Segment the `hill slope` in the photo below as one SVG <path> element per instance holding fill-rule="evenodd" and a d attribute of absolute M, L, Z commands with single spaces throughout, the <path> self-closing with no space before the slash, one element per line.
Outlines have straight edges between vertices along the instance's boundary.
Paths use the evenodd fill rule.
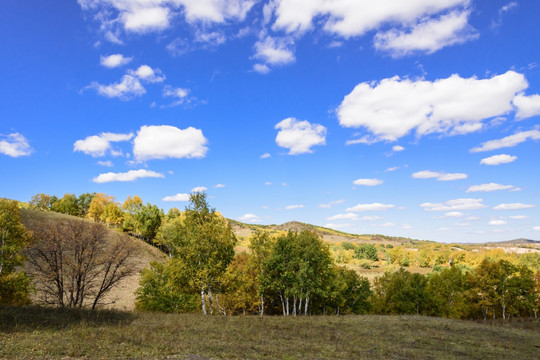
<path fill-rule="evenodd" d="M 138 239 L 129 237 L 135 249 L 135 253 L 133 263 L 135 270 L 134 274 L 122 280 L 106 297 L 107 302 L 115 302 L 105 308 L 109 308 L 125 310 L 130 310 L 134 309 L 135 299 L 135 291 L 139 285 L 139 274 L 141 270 L 149 266 L 150 262 L 155 261 L 165 261 L 166 255 L 154 247 Z M 27 227 L 41 226 L 52 222 L 81 220 L 80 218 L 58 213 L 41 211 L 29 209 L 21 209 L 21 217 L 23 224 Z M 126 236 L 117 231 L 111 229 L 107 229 L 107 234 L 106 241 L 113 241 L 121 236 Z"/>

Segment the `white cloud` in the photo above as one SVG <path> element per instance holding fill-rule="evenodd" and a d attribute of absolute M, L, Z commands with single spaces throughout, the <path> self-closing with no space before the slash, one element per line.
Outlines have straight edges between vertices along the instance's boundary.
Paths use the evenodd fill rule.
<path fill-rule="evenodd" d="M 408 230 L 414 228 L 409 224 L 404 224 L 402 227 L 402 229 Z"/>
<path fill-rule="evenodd" d="M 381 226 L 386 227 L 394 227 L 395 225 L 395 223 L 391 222 L 388 222 L 381 224 Z"/>
<path fill-rule="evenodd" d="M 330 208 L 335 205 L 340 204 L 345 202 L 345 200 L 341 199 L 340 200 L 332 201 L 328 202 L 330 203 L 323 204 L 319 204 L 318 207 L 321 208 Z"/>
<path fill-rule="evenodd" d="M 258 216 L 254 214 L 246 214 L 242 216 L 237 218 L 237 220 L 248 223 L 256 223 L 261 222 L 261 218 Z"/>
<path fill-rule="evenodd" d="M 383 180 L 382 180 L 374 178 L 372 179 L 358 179 L 353 181 L 353 184 L 361 186 L 374 186 L 379 185 L 383 183 Z"/>
<path fill-rule="evenodd" d="M 176 99 L 170 106 L 176 106 L 184 104 L 191 101 L 188 97 L 190 90 L 188 89 L 179 87 L 175 88 L 169 85 L 166 85 L 163 89 L 163 97 L 170 97 Z"/>
<path fill-rule="evenodd" d="M 494 226 L 506 225 L 507 223 L 506 221 L 502 220 L 492 220 L 487 224 Z"/>
<path fill-rule="evenodd" d="M 393 166 L 395 167 L 391 167 L 384 170 L 386 172 L 392 172 L 397 170 L 401 167 L 399 166 Z"/>
<path fill-rule="evenodd" d="M 111 162 L 113 161 L 107 160 L 109 161 L 98 161 L 97 164 L 101 166 L 108 167 L 112 167 L 115 165 Z"/>
<path fill-rule="evenodd" d="M 359 220 L 364 221 L 376 221 L 382 219 L 382 217 L 378 216 L 364 216 L 360 218 L 359 219 Z"/>
<path fill-rule="evenodd" d="M 428 170 L 423 170 L 425 171 L 420 171 L 412 174 L 412 177 L 418 179 L 425 179 L 434 178 L 438 181 L 449 181 L 460 180 L 468 178 L 468 175 L 463 173 L 452 173 L 436 172 Z"/>
<path fill-rule="evenodd" d="M 23 135 L 19 133 L 10 133 L 12 134 L 4 135 L 0 134 L 0 153 L 15 158 L 21 156 L 26 156 L 30 155 L 33 151 L 29 144 L 27 139 Z"/>
<path fill-rule="evenodd" d="M 147 65 L 142 65 L 136 70 L 129 70 L 128 72 L 129 74 L 138 78 L 146 82 L 152 83 L 163 82 L 166 78 L 160 69 L 154 69 Z"/>
<path fill-rule="evenodd" d="M 105 56 L 101 56 L 100 59 L 100 64 L 105 67 L 110 68 L 114 68 L 125 65 L 131 62 L 133 58 L 129 57 L 125 57 L 121 54 L 111 54 L 113 55 Z"/>
<path fill-rule="evenodd" d="M 337 224 L 329 223 L 324 226 L 324 227 L 338 230 L 339 229 L 345 228 L 353 226 L 353 224 Z"/>
<path fill-rule="evenodd" d="M 272 185 L 272 182 L 265 182 L 265 185 L 269 186 Z"/>
<path fill-rule="evenodd" d="M 444 214 L 444 217 L 454 218 L 458 218 L 463 216 L 465 215 L 461 212 L 457 211 L 452 211 Z"/>
<path fill-rule="evenodd" d="M 509 71 L 504 74 L 485 79 L 472 78 L 463 78 L 456 74 L 448 78 L 432 81 L 403 79 L 396 77 L 384 79 L 376 83 L 361 83 L 349 94 L 344 99 L 336 112 L 341 126 L 354 128 L 365 127 L 374 136 L 371 142 L 384 140 L 395 141 L 414 130 L 417 137 L 432 133 L 440 133 L 452 135 L 476 132 L 483 128 L 483 120 L 509 113 L 513 110 L 512 100 L 516 94 L 527 88 L 528 84 L 524 76 L 513 71 Z"/>
<path fill-rule="evenodd" d="M 494 155 L 490 157 L 482 159 L 479 164 L 492 165 L 498 165 L 503 164 L 510 163 L 516 160 L 518 156 L 513 156 L 506 154 L 502 154 L 498 155 Z"/>
<path fill-rule="evenodd" d="M 208 24 L 217 23 L 223 23 L 229 20 L 244 20 L 246 15 L 255 3 L 255 0 L 77 0 L 83 10 L 93 13 L 95 19 L 101 22 L 101 30 L 113 37 L 114 42 L 120 41 L 114 33 L 118 32 L 116 27 L 120 26 L 127 32 L 145 33 L 161 31 L 170 27 L 172 18 L 182 12 L 187 22 Z"/>
<path fill-rule="evenodd" d="M 184 193 L 178 193 L 175 195 L 171 196 L 167 196 L 163 198 L 162 197 L 162 201 L 171 202 L 188 202 L 190 199 L 190 194 Z"/>
<path fill-rule="evenodd" d="M 509 216 L 510 219 L 515 220 L 521 220 L 526 219 L 529 217 L 525 215 L 512 215 L 514 216 Z"/>
<path fill-rule="evenodd" d="M 516 119 L 520 120 L 528 118 L 535 116 L 540 115 L 540 95 L 536 95 L 526 96 L 522 94 L 518 94 L 520 95 L 515 96 L 513 102 L 517 109 Z"/>
<path fill-rule="evenodd" d="M 483 199 L 464 198 L 462 199 L 458 199 L 446 201 L 445 203 L 423 203 L 419 205 L 427 211 L 445 211 L 447 212 L 463 210 L 473 210 L 477 209 L 486 208 L 487 206 L 483 203 Z"/>
<path fill-rule="evenodd" d="M 295 205 L 290 205 L 285 207 L 286 210 L 290 210 L 300 208 L 304 208 L 304 205 L 294 204 Z"/>
<path fill-rule="evenodd" d="M 314 0 L 307 1 L 295 0 L 281 0 L 274 4 L 274 10 L 276 18 L 273 28 L 277 30 L 283 30 L 289 33 L 302 33 L 313 28 L 313 21 L 316 17 L 327 32 L 345 37 L 358 36 L 377 28 L 386 23 L 399 24 L 409 24 L 414 22 L 419 18 L 449 10 L 456 7 L 468 5 L 469 0 L 430 0 L 406 1 L 380 0 L 376 2 L 368 0 L 340 1 Z"/>
<path fill-rule="evenodd" d="M 540 226 L 534 226 L 532 230 L 535 231 L 540 231 Z"/>
<path fill-rule="evenodd" d="M 184 129 L 180 129 L 176 127 L 167 125 L 160 126 L 142 126 L 135 136 L 133 152 L 136 159 L 142 161 L 153 159 L 178 158 L 204 158 L 208 149 L 205 145 L 209 142 L 204 136 L 201 130 L 191 127 Z"/>
<path fill-rule="evenodd" d="M 512 185 L 505 185 L 494 183 L 487 183 L 489 184 L 474 185 L 469 187 L 466 191 L 467 192 L 489 192 L 503 190 L 507 190 L 516 189 L 516 187 Z"/>
<path fill-rule="evenodd" d="M 292 117 L 283 120 L 277 124 L 276 123 L 275 129 L 280 129 L 276 137 L 276 143 L 281 147 L 289 149 L 289 155 L 294 155 L 308 153 L 312 153 L 311 147 L 326 144 L 326 128 L 319 124 L 311 124 L 307 121 L 300 121 Z"/>
<path fill-rule="evenodd" d="M 120 82 L 115 83 L 107 85 L 103 85 L 97 82 L 92 82 L 87 88 L 95 89 L 99 95 L 111 98 L 118 98 L 122 100 L 128 100 L 135 96 L 140 96 L 146 93 L 145 89 L 142 85 L 137 78 L 131 75 L 124 75 Z"/>
<path fill-rule="evenodd" d="M 286 37 L 284 38 L 278 38 L 267 36 L 263 39 L 261 39 L 255 43 L 255 54 L 253 57 L 262 61 L 267 65 L 283 65 L 291 63 L 295 61 L 295 56 L 292 47 L 293 44 L 292 39 Z M 267 71 L 264 67 L 258 66 L 256 69 L 254 66 L 254 70 L 261 72 Z"/>
<path fill-rule="evenodd" d="M 271 156 L 271 154 L 267 153 L 265 153 L 261 155 L 260 158 L 263 159 L 270 158 Z"/>
<path fill-rule="evenodd" d="M 537 205 L 518 203 L 508 203 L 504 204 L 499 204 L 492 209 L 497 210 L 518 210 L 537 207 L 535 206 Z"/>
<path fill-rule="evenodd" d="M 376 203 L 373 203 L 369 204 L 358 204 L 350 208 L 347 208 L 346 211 L 358 212 L 365 211 L 380 211 L 395 208 L 395 205 L 389 204 Z"/>
<path fill-rule="evenodd" d="M 393 29 L 389 31 L 377 33 L 374 39 L 374 45 L 376 49 L 390 53 L 394 57 L 399 57 L 420 51 L 430 54 L 445 47 L 466 42 L 470 40 L 478 38 L 478 34 L 468 23 L 469 11 L 454 11 L 436 18 L 425 18 L 413 25 L 411 29 L 403 30 Z"/>
<path fill-rule="evenodd" d="M 222 188 L 226 187 L 226 185 L 222 184 L 217 184 L 213 187 L 216 188 Z"/>
<path fill-rule="evenodd" d="M 127 172 L 123 173 L 116 173 L 110 172 L 101 174 L 93 179 L 93 182 L 99 183 L 118 182 L 129 182 L 134 181 L 141 178 L 162 178 L 166 177 L 163 174 L 143 169 L 138 170 L 131 170 Z"/>
<path fill-rule="evenodd" d="M 356 220 L 358 219 L 358 215 L 353 213 L 347 213 L 345 214 L 337 214 L 333 216 L 327 218 L 327 220 L 331 221 L 340 220 Z"/>
<path fill-rule="evenodd" d="M 266 65 L 264 64 L 260 64 L 258 63 L 253 65 L 253 70 L 261 74 L 267 74 L 270 72 L 270 68 Z"/>
<path fill-rule="evenodd" d="M 406 149 L 404 147 L 399 145 L 396 145 L 392 147 L 392 150 L 395 152 L 400 152 Z"/>
<path fill-rule="evenodd" d="M 485 142 L 480 146 L 472 149 L 469 151 L 474 153 L 478 152 L 482 152 L 500 149 L 502 148 L 513 147 L 518 145 L 528 140 L 540 140 L 540 130 L 531 130 L 517 133 L 500 139 Z"/>
<path fill-rule="evenodd" d="M 87 155 L 91 155 L 93 157 L 100 157 L 105 156 L 108 152 L 110 155 L 117 156 L 122 155 L 123 152 L 113 149 L 111 143 L 116 142 L 122 142 L 131 140 L 133 137 L 133 133 L 124 134 L 118 133 L 111 133 L 105 132 L 98 135 L 89 136 L 82 140 L 77 140 L 74 144 L 74 152 L 82 152 Z"/>
<path fill-rule="evenodd" d="M 193 193 L 198 192 L 204 192 L 208 190 L 206 187 L 202 186 L 199 186 L 194 188 L 190 191 Z"/>

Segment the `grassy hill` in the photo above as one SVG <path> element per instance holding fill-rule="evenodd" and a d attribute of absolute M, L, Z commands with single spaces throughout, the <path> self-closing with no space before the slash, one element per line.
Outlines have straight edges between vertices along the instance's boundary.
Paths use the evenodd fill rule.
<path fill-rule="evenodd" d="M 134 237 L 129 237 L 135 249 L 135 255 L 133 260 L 133 264 L 135 268 L 134 274 L 122 280 L 106 297 L 106 302 L 115 302 L 106 308 L 125 310 L 130 310 L 134 309 L 135 299 L 135 291 L 139 285 L 139 274 L 142 269 L 148 267 L 151 261 L 165 261 L 166 255 L 154 247 Z M 80 218 L 54 212 L 33 210 L 23 208 L 21 211 L 21 218 L 24 225 L 28 227 L 44 225 L 51 222 L 81 220 Z M 117 238 L 124 235 L 117 231 L 112 229 L 108 229 L 106 240 L 113 241 Z"/>
<path fill-rule="evenodd" d="M 532 318 L 503 322 L 475 322 L 416 316 L 351 316 L 277 317 L 238 316 L 234 317 L 126 312 L 97 312 L 32 308 L 0 308 L 0 359 L 81 359 L 85 358 L 144 359 L 187 359 L 194 360 L 217 359 L 450 359 L 538 359 L 540 348 L 540 323 Z"/>

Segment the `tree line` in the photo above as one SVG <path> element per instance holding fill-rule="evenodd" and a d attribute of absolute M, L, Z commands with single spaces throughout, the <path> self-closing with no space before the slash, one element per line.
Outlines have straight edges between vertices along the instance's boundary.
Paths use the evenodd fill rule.
<path fill-rule="evenodd" d="M 386 272 L 372 282 L 344 266 L 338 266 L 329 246 L 313 231 L 280 233 L 274 236 L 264 231 L 255 231 L 248 240 L 248 251 L 235 253 L 238 242 L 229 222 L 207 203 L 206 193 L 193 193 L 184 211 L 173 208 L 166 214 L 154 204 L 144 204 L 138 196 L 128 197 L 123 204 L 116 203 L 112 197 L 104 194 L 83 194 L 77 197 L 68 193 L 58 200 L 39 193 L 29 203 L 36 209 L 62 212 L 120 228 L 157 246 L 170 257 L 165 263 L 153 263 L 141 273 L 136 305 L 140 310 L 172 312 L 201 312 L 205 314 L 313 315 L 328 314 L 414 314 L 469 319 L 506 318 L 520 316 L 536 317 L 540 306 L 540 271 L 502 259 L 485 258 L 474 267 L 450 259 L 445 266 L 437 265 L 429 275 L 412 273 L 402 268 Z M 10 288 L 28 289 L 28 279 L 14 271 L 23 261 L 21 250 L 32 240 L 15 221 L 18 208 L 11 203 L 2 202 L 0 228 L 2 235 L 0 266 L 0 302 L 23 303 L 29 300 L 20 294 L 7 296 Z M 122 277 L 109 281 L 100 270 L 107 268 L 104 256 L 95 256 L 96 272 L 89 275 L 70 270 L 76 276 L 69 279 L 73 283 L 83 283 L 86 277 L 100 279 L 81 288 L 71 288 L 53 277 L 49 281 L 49 298 L 53 304 L 64 306 L 82 306 L 79 292 L 87 291 L 95 296 L 100 293 L 101 284 L 109 284 L 108 289 L 116 285 Z M 73 234 L 70 239 L 81 237 L 73 232 L 88 235 L 101 233 L 100 229 L 71 229 L 64 224 L 55 229 L 32 229 L 44 243 L 65 234 Z M 371 244 L 355 244 L 342 243 L 342 247 L 359 260 L 378 261 L 387 254 Z M 38 267 L 48 263 L 34 253 L 25 252 L 29 263 Z M 88 253 L 80 253 L 82 244 L 77 244 L 80 265 L 94 250 L 87 244 Z M 117 270 L 125 268 L 113 261 Z M 77 253 L 71 247 L 69 253 Z"/>

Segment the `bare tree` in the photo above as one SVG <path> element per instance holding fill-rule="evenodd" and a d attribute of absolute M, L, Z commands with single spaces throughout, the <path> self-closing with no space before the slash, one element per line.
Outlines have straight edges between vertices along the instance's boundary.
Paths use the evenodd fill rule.
<path fill-rule="evenodd" d="M 80 220 L 73 221 L 59 222 L 43 224 L 29 224 L 35 238 L 33 246 L 27 252 L 29 271 L 34 277 L 40 300 L 45 303 L 62 307 L 90 307 L 94 309 L 104 301 L 104 296 L 123 279 L 133 273 L 135 269 L 131 261 L 134 253 L 134 248 L 126 236 L 110 236 L 103 225 Z"/>

